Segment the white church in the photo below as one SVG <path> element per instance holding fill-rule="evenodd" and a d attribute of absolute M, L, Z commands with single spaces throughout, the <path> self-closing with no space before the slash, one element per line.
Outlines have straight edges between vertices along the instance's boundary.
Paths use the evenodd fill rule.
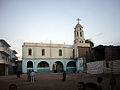
<path fill-rule="evenodd" d="M 79 19 L 78 18 L 78 22 L 76 26 L 75 25 L 74 36 L 74 43 L 73 45 L 63 44 L 45 43 L 37 43 L 25 42 L 22 47 L 22 71 L 23 73 L 27 73 L 28 70 L 33 70 L 38 73 L 59 73 L 65 71 L 68 73 L 80 72 L 84 72 L 84 67 L 83 58 L 85 58 L 85 54 L 89 52 L 90 50 L 90 45 L 89 43 L 85 43 L 84 33 L 83 28 L 79 23 Z"/>

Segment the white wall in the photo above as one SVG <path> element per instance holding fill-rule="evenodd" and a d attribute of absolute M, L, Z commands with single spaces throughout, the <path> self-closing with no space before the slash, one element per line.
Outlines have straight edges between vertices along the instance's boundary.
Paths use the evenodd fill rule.
<path fill-rule="evenodd" d="M 76 63 L 76 68 L 77 72 L 81 72 L 80 73 L 84 72 L 83 65 L 83 59 L 81 58 L 77 60 Z"/>
<path fill-rule="evenodd" d="M 87 73 L 94 74 L 98 74 L 103 73 L 103 63 L 105 62 L 101 61 L 95 61 L 97 62 L 93 62 L 87 63 Z"/>
<path fill-rule="evenodd" d="M 111 65 L 112 67 L 111 63 L 113 62 L 109 61 L 109 68 L 106 68 L 106 62 L 104 61 L 94 61 L 96 62 L 91 62 L 87 63 L 87 73 L 94 74 L 108 73 L 111 73 Z M 120 74 L 120 60 L 114 60 L 113 63 L 113 73 L 119 74 L 118 73 Z"/>
<path fill-rule="evenodd" d="M 40 58 L 44 59 L 45 57 L 45 59 L 50 58 L 68 58 L 73 57 L 73 50 L 72 45 L 58 44 L 51 44 L 37 43 L 24 43 L 23 48 L 22 46 L 23 51 L 22 55 L 23 53 L 22 57 L 23 55 L 23 59 L 30 58 L 34 59 L 33 58 L 35 59 Z M 32 49 L 32 53 L 33 52 L 31 56 L 29 55 L 28 54 L 28 50 L 31 49 Z M 42 49 L 45 49 L 45 56 L 42 56 Z M 62 56 L 59 56 L 59 49 L 63 50 L 62 51 Z"/>

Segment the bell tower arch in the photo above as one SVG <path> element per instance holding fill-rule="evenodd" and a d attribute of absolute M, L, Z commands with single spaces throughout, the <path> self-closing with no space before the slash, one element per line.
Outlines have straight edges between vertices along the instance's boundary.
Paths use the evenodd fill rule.
<path fill-rule="evenodd" d="M 79 18 L 77 19 L 78 23 L 75 27 L 74 34 L 74 44 L 79 43 L 85 43 L 84 35 L 83 26 L 82 28 L 81 24 L 79 24 L 80 19 Z"/>

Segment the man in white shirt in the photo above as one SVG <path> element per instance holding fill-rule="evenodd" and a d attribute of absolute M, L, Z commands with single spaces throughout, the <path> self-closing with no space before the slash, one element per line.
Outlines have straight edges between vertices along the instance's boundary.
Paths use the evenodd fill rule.
<path fill-rule="evenodd" d="M 33 69 L 30 74 L 31 80 L 31 82 L 34 82 L 34 79 L 35 73 Z"/>

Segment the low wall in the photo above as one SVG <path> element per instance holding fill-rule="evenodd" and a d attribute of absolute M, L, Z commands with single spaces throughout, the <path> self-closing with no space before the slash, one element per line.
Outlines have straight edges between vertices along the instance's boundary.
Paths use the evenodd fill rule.
<path fill-rule="evenodd" d="M 94 74 L 98 74 L 103 73 L 103 65 L 104 61 L 95 61 L 97 62 L 93 62 L 87 63 L 87 73 Z"/>
<path fill-rule="evenodd" d="M 107 73 L 111 73 L 111 69 L 113 66 L 113 73 L 116 74 L 120 74 L 120 60 L 114 60 L 112 61 L 108 61 L 108 67 L 106 67 L 106 61 L 99 61 L 91 62 L 87 63 L 87 73 L 94 74 L 98 74 Z"/>
<path fill-rule="evenodd" d="M 75 73 L 76 71 L 76 67 L 67 67 L 66 69 L 66 73 Z"/>
<path fill-rule="evenodd" d="M 50 68 L 38 68 L 37 71 L 37 73 L 50 73 Z"/>
<path fill-rule="evenodd" d="M 109 61 L 108 65 L 110 66 L 107 68 L 106 67 L 106 62 L 104 65 L 104 73 L 111 73 L 111 68 L 113 63 L 113 73 L 118 74 L 120 74 L 120 60 L 115 60 L 112 62 L 113 61 Z"/>

